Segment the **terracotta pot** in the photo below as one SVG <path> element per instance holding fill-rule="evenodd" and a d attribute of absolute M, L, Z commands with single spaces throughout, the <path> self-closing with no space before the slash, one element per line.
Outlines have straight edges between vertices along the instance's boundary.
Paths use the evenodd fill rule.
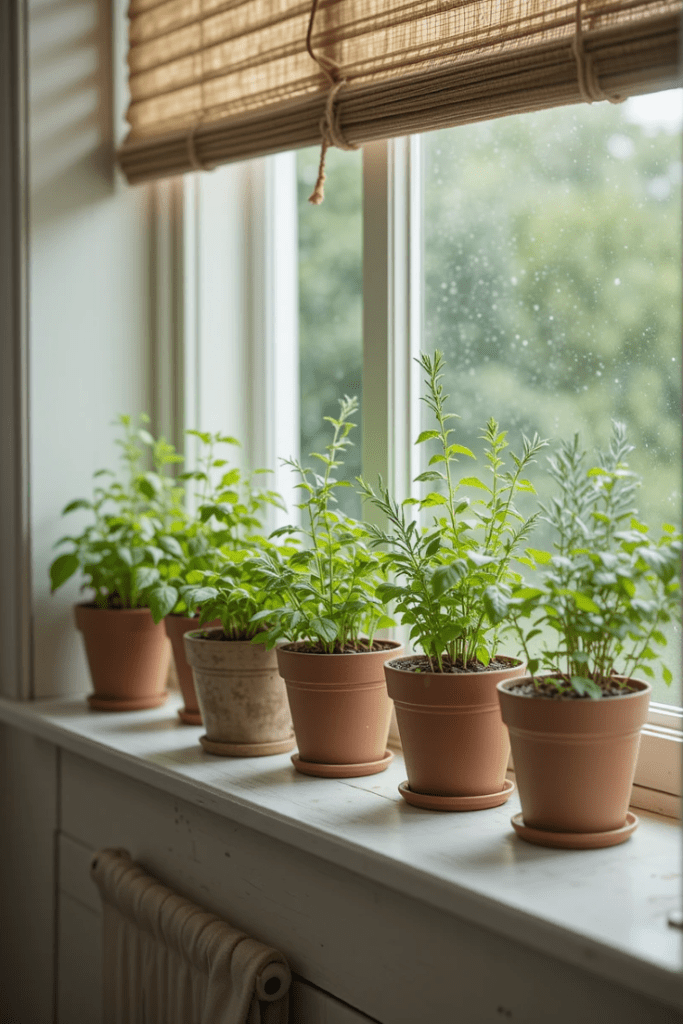
<path fill-rule="evenodd" d="M 90 707 L 97 710 L 135 710 L 159 706 L 167 700 L 166 684 L 171 654 L 171 647 L 162 624 L 155 624 L 148 609 L 102 609 L 89 605 L 76 605 L 75 610 L 76 627 L 82 632 L 95 695 L 87 698 Z"/>
<path fill-rule="evenodd" d="M 418 673 L 401 667 L 407 659 L 394 659 L 385 664 L 388 693 L 394 702 L 411 792 L 432 796 L 469 798 L 491 796 L 493 803 L 482 803 L 478 807 L 491 806 L 505 801 L 494 797 L 503 793 L 510 748 L 508 734 L 503 724 L 496 687 L 501 681 L 521 677 L 527 668 L 522 662 L 500 656 L 510 667 L 475 673 Z M 471 805 L 465 802 L 462 807 L 455 805 L 443 809 L 469 809 Z M 510 787 L 504 798 L 510 795 Z"/>
<path fill-rule="evenodd" d="M 220 627 L 187 632 L 183 638 L 187 660 L 192 669 L 197 697 L 206 732 L 200 741 L 207 752 L 227 756 L 260 756 L 288 751 L 294 747 L 294 738 L 285 687 L 278 673 L 276 653 L 247 641 L 228 641 L 219 639 L 224 633 Z"/>
<path fill-rule="evenodd" d="M 186 660 L 183 637 L 186 632 L 197 629 L 197 619 L 179 615 L 168 615 L 164 620 L 165 631 L 171 643 L 177 676 L 184 702 L 184 708 L 178 711 L 179 718 L 186 724 L 197 725 L 202 725 L 202 717 L 197 700 L 191 668 Z M 206 628 L 211 628 L 219 625 L 218 619 L 207 624 Z"/>
<path fill-rule="evenodd" d="M 517 784 L 519 789 L 524 825 L 529 829 L 560 833 L 605 833 L 623 828 L 626 821 L 639 744 L 640 730 L 647 716 L 651 687 L 646 683 L 630 679 L 637 692 L 601 699 L 553 699 L 522 696 L 509 692 L 514 682 L 501 683 L 498 687 L 503 719 L 509 729 Z"/>
<path fill-rule="evenodd" d="M 383 668 L 384 662 L 403 650 L 397 641 L 381 641 L 383 648 L 376 651 L 348 654 L 313 654 L 299 652 L 293 643 L 277 648 L 278 669 L 285 681 L 298 746 L 297 769 L 308 774 L 341 775 L 355 776 L 374 773 L 388 767 L 392 757 L 386 750 L 391 713 L 391 704 L 386 691 Z"/>

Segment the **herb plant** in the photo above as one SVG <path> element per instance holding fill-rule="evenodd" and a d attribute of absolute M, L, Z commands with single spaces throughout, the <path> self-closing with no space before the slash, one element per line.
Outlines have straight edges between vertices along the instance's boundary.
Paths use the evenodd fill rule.
<path fill-rule="evenodd" d="M 252 640 L 269 629 L 274 621 L 273 615 L 280 606 L 279 597 L 274 594 L 269 580 L 265 579 L 256 556 L 248 550 L 224 550 L 221 554 L 221 567 L 211 570 L 193 569 L 188 574 L 188 582 L 179 589 L 189 614 L 199 611 L 198 628 L 216 619 L 220 620 L 224 635 L 229 640 Z M 268 546 L 268 542 L 262 539 L 261 546 Z"/>
<path fill-rule="evenodd" d="M 586 469 L 586 452 L 581 449 L 578 433 L 571 442 L 563 442 L 556 456 L 549 460 L 549 471 L 558 492 L 542 509 L 544 520 L 554 529 L 554 551 L 527 550 L 543 574 L 535 586 L 490 587 L 485 598 L 492 620 L 509 619 L 527 658 L 528 668 L 537 688 L 541 685 L 539 671 L 550 675 L 542 682 L 559 696 L 570 694 L 600 698 L 604 688 L 622 687 L 637 671 L 653 678 L 654 646 L 667 644 L 661 627 L 680 611 L 680 585 L 681 533 L 672 525 L 664 524 L 660 538 L 654 541 L 648 527 L 638 517 L 634 502 L 640 479 L 628 469 L 627 456 L 634 448 L 627 443 L 624 425 L 615 421 L 609 448 L 598 455 L 597 465 Z M 669 668 L 662 669 L 666 684 L 673 680 Z M 540 638 L 541 652 L 533 651 L 533 640 Z"/>
<path fill-rule="evenodd" d="M 440 489 L 431 491 L 421 500 L 410 498 L 398 503 L 380 481 L 378 491 L 359 479 L 363 495 L 383 513 L 389 528 L 370 526 L 374 544 L 386 546 L 388 563 L 395 580 L 378 586 L 377 595 L 380 600 L 393 601 L 403 623 L 411 626 L 410 638 L 427 658 L 430 671 L 445 672 L 455 667 L 465 670 L 488 665 L 495 655 L 498 642 L 498 620 L 490 617 L 483 599 L 486 588 L 522 579 L 511 563 L 530 532 L 539 513 L 526 517 L 516 508 L 515 497 L 519 492 L 536 493 L 524 473 L 547 442 L 535 435 L 531 441 L 524 437 L 521 456 L 510 452 L 511 465 L 507 469 L 503 455 L 508 446 L 505 434 L 493 418 L 489 420 L 482 436 L 487 473 L 486 480 L 474 475 L 455 481 L 454 466 L 461 458 L 476 459 L 472 450 L 454 441 L 449 422 L 457 415 L 446 410 L 447 397 L 442 384 L 444 360 L 438 349 L 432 357 L 423 353 L 419 361 L 424 372 L 427 391 L 423 398 L 434 417 L 437 427 L 421 432 L 415 444 L 438 440 L 439 450 L 430 460 L 430 469 L 417 476 L 416 481 L 435 483 Z M 431 512 L 431 525 L 421 528 L 405 511 L 410 504 Z M 467 494 L 472 489 L 483 496 L 472 499 Z"/>
<path fill-rule="evenodd" d="M 322 465 L 321 473 L 305 467 L 297 460 L 285 460 L 298 474 L 303 500 L 297 507 L 301 510 L 304 525 L 284 527 L 271 533 L 271 538 L 294 536 L 303 539 L 305 547 L 268 547 L 258 558 L 261 576 L 271 595 L 282 607 L 258 611 L 251 620 L 255 623 L 268 623 L 268 628 L 256 636 L 256 641 L 271 647 L 281 640 L 301 641 L 310 653 L 342 653 L 372 649 L 376 630 L 393 625 L 377 593 L 377 587 L 385 580 L 384 557 L 369 550 L 370 534 L 366 526 L 336 509 L 336 489 L 350 485 L 333 474 L 343 463 L 341 457 L 352 443 L 348 436 L 354 425 L 350 418 L 357 410 L 357 399 L 346 396 L 340 403 L 339 418 L 325 417 L 333 429 L 333 437 L 324 454 L 312 453 Z"/>
<path fill-rule="evenodd" d="M 262 541 L 264 514 L 268 506 L 284 507 L 281 497 L 274 491 L 256 487 L 252 478 L 270 471 L 258 470 L 246 476 L 236 467 L 229 468 L 228 460 L 216 454 L 219 445 L 239 446 L 239 440 L 224 434 L 189 430 L 186 434 L 199 440 L 200 446 L 197 469 L 182 474 L 179 479 L 185 483 L 192 481 L 197 488 L 194 498 L 196 513 L 191 514 L 183 509 L 183 515 L 170 522 L 168 530 L 155 536 L 157 559 L 147 595 L 155 622 L 171 613 L 192 615 L 201 601 L 195 599 L 199 580 L 210 580 L 212 588 L 220 584 L 223 609 L 227 598 L 226 588 L 230 579 L 235 580 L 241 560 L 228 557 L 241 552 L 249 552 Z M 243 633 L 249 617 L 241 617 Z M 218 616 L 202 617 L 202 624 Z M 231 634 L 237 628 L 234 624 L 230 628 Z M 188 594 L 193 597 L 188 606 Z"/>
<path fill-rule="evenodd" d="M 115 442 L 120 447 L 123 472 L 119 477 L 107 468 L 93 474 L 97 482 L 91 499 L 78 499 L 68 504 L 62 512 L 66 515 L 80 509 L 91 513 L 93 520 L 80 534 L 64 536 L 57 545 L 70 545 L 71 549 L 55 558 L 50 567 L 51 589 L 55 591 L 80 569 L 84 579 L 83 589 L 94 590 L 94 603 L 101 608 L 133 608 L 147 606 L 146 591 L 156 574 L 154 566 L 161 554 L 155 543 L 156 536 L 172 531 L 183 514 L 180 503 L 182 492 L 168 471 L 170 466 L 183 460 L 163 438 L 155 440 L 146 428 L 150 418 L 143 414 L 136 426 L 128 415 L 120 415 L 117 422 L 124 435 Z M 143 462 L 146 452 L 151 455 L 152 470 L 144 470 Z"/>

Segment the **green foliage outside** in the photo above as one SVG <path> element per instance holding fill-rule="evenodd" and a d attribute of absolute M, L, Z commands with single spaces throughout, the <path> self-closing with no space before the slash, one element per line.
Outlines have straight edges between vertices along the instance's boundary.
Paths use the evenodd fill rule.
<path fill-rule="evenodd" d="M 362 349 L 362 156 L 360 152 L 346 152 L 335 149 L 328 150 L 326 162 L 327 186 L 324 205 L 314 206 L 307 202 L 318 171 L 319 147 L 314 147 L 297 153 L 299 228 L 301 438 L 301 460 L 304 465 L 314 465 L 309 453 L 323 451 L 328 439 L 324 416 L 337 417 L 341 396 L 348 395 L 361 401 Z M 355 447 L 348 450 L 339 478 L 351 481 L 361 472 L 360 440 L 362 423 L 358 412 Z M 360 517 L 360 500 L 351 488 L 339 495 L 340 507 L 349 515 Z"/>

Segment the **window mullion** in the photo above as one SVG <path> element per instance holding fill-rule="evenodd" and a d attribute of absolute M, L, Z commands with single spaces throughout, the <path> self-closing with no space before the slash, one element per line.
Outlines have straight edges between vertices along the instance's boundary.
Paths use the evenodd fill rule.
<path fill-rule="evenodd" d="M 284 153 L 251 163 L 248 215 L 249 258 L 247 263 L 248 325 L 249 348 L 248 369 L 248 452 L 251 466 L 270 468 L 273 472 L 267 483 L 282 494 L 289 510 L 287 515 L 271 510 L 271 527 L 296 520 L 295 503 L 298 499 L 294 485 L 296 481 L 289 467 L 280 465 L 283 458 L 299 457 L 298 236 L 295 153 Z"/>
<path fill-rule="evenodd" d="M 417 140 L 408 138 L 378 142 L 363 147 L 363 359 L 362 458 L 363 476 L 374 486 L 380 475 L 398 498 L 410 496 L 416 471 L 413 447 L 419 420 L 419 373 L 414 360 L 420 349 L 421 311 L 421 224 L 419 204 L 419 152 Z M 378 512 L 366 504 L 365 513 L 369 519 L 376 519 Z"/>

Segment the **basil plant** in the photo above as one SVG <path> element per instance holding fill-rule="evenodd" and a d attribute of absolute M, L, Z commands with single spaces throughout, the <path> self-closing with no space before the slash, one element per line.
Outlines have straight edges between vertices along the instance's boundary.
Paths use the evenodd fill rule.
<path fill-rule="evenodd" d="M 84 580 L 82 589 L 92 591 L 94 604 L 101 608 L 132 608 L 148 606 L 147 590 L 156 573 L 155 565 L 163 553 L 155 542 L 159 535 L 171 532 L 183 519 L 182 491 L 168 470 L 183 459 L 163 437 L 157 440 L 146 429 L 150 419 L 143 413 L 137 426 L 128 415 L 119 415 L 117 423 L 123 435 L 115 441 L 121 450 L 122 471 L 118 474 L 106 468 L 94 473 L 95 484 L 91 498 L 72 501 L 63 510 L 63 516 L 82 509 L 90 514 L 91 522 L 79 533 L 62 537 L 57 546 L 70 549 L 57 556 L 50 566 L 51 587 L 54 592 L 79 570 Z M 146 456 L 152 468 L 145 469 Z"/>

